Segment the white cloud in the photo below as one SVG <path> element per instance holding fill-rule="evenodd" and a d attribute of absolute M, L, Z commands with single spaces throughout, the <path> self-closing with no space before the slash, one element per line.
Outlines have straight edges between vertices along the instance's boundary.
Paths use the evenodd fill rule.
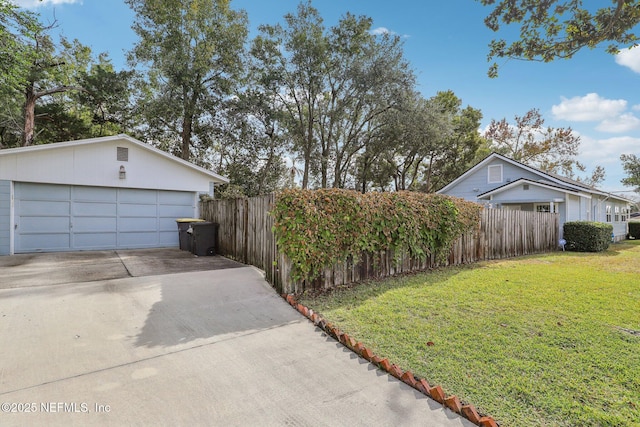
<path fill-rule="evenodd" d="M 640 128 L 640 119 L 635 116 L 631 113 L 626 113 L 612 119 L 607 119 L 601 122 L 596 128 L 598 130 L 604 132 L 617 133 L 621 133 L 630 131 L 635 130 Z"/>
<path fill-rule="evenodd" d="M 30 9 L 51 5 L 56 6 L 54 5 L 67 4 L 82 4 L 82 0 L 41 0 L 43 1 L 35 0 L 13 0 L 13 3 L 20 7 Z"/>
<path fill-rule="evenodd" d="M 619 160 L 620 154 L 636 152 L 637 148 L 640 144 L 640 138 L 636 138 L 628 136 L 623 136 L 604 139 L 597 139 L 581 134 L 581 139 L 579 161 L 589 163 L 600 164 L 606 167 L 608 165 L 619 165 Z"/>
<path fill-rule="evenodd" d="M 591 173 L 597 165 L 605 168 L 606 175 L 605 180 L 602 184 L 598 185 L 599 188 L 606 191 L 618 191 L 624 188 L 620 182 L 621 179 L 625 177 L 619 158 L 620 154 L 637 152 L 637 148 L 640 144 L 640 138 L 636 138 L 625 136 L 603 139 L 598 139 L 585 135 L 581 135 L 580 155 L 576 158 L 586 166 L 586 172 L 577 174 L 580 176 L 585 176 Z"/>
<path fill-rule="evenodd" d="M 637 47 L 633 47 L 631 48 L 622 50 L 615 56 L 615 60 L 617 64 L 630 68 L 633 72 L 640 73 L 640 49 Z"/>
<path fill-rule="evenodd" d="M 379 36 L 377 35 L 383 35 L 387 34 L 393 36 L 398 35 L 397 33 L 385 27 L 377 27 L 369 32 L 373 35 Z M 410 35 L 405 34 L 400 37 L 405 39 L 410 38 Z"/>
<path fill-rule="evenodd" d="M 395 34 L 394 32 L 385 27 L 379 27 L 372 30 L 371 29 L 371 34 L 376 35 L 391 34 Z"/>
<path fill-rule="evenodd" d="M 572 121 L 600 121 L 615 118 L 626 110 L 627 105 L 627 101 L 622 99 L 616 100 L 609 100 L 601 97 L 596 93 L 590 93 L 583 97 L 574 97 L 570 99 L 561 96 L 562 102 L 558 105 L 552 106 L 552 112 L 555 119 L 560 119 Z"/>

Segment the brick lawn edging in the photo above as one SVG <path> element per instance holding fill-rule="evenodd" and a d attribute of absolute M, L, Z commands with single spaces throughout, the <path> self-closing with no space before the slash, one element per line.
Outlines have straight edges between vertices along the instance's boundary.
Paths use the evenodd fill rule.
<path fill-rule="evenodd" d="M 376 355 L 362 343 L 340 330 L 320 316 L 311 309 L 297 302 L 293 294 L 282 294 L 281 296 L 295 309 L 311 321 L 316 326 L 358 355 L 408 385 L 479 426 L 484 427 L 498 427 L 499 425 L 493 417 L 478 413 L 474 406 L 470 404 L 463 404 L 456 395 L 447 396 L 440 385 L 433 386 L 425 379 L 415 377 L 411 371 L 405 371 L 385 358 L 380 357 Z"/>

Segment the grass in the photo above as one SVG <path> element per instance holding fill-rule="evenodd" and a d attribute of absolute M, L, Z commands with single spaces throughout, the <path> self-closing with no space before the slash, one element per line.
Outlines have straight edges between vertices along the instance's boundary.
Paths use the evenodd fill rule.
<path fill-rule="evenodd" d="M 504 426 L 640 426 L 640 332 L 640 295 L 640 240 L 614 244 L 606 252 L 595 254 L 564 252 L 482 263 L 472 266 L 448 269 L 372 282 L 319 295 L 302 295 L 300 302 L 312 308 L 339 328 L 371 348 L 377 354 L 429 381 L 493 417 Z"/>

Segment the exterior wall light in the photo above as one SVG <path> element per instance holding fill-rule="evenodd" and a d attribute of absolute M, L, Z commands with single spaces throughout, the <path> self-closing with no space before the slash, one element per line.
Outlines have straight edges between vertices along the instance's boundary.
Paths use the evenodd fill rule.
<path fill-rule="evenodd" d="M 119 169 L 119 179 L 126 179 L 126 171 L 124 166 L 122 164 Z"/>

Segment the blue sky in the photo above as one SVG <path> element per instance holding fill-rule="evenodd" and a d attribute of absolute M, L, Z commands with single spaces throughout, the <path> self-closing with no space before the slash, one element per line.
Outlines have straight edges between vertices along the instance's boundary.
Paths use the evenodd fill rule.
<path fill-rule="evenodd" d="M 425 97 L 434 96 L 438 91 L 451 90 L 467 105 L 481 109 L 484 115 L 483 128 L 493 119 L 513 119 L 514 115 L 522 115 L 532 108 L 539 108 L 548 126 L 573 128 L 582 138 L 579 160 L 586 165 L 588 173 L 598 164 L 606 169 L 606 181 L 599 186 L 606 191 L 631 190 L 623 187 L 619 180 L 624 177 L 619 154 L 640 154 L 640 49 L 626 50 L 617 56 L 608 55 L 603 48 L 581 51 L 572 60 L 560 60 L 548 64 L 520 61 L 508 61 L 501 64 L 500 75 L 496 80 L 487 77 L 487 44 L 497 36 L 484 26 L 483 20 L 490 10 L 473 0 L 423 1 L 413 0 L 314 0 L 313 4 L 320 12 L 327 26 L 334 25 L 345 12 L 372 17 L 375 29 L 392 32 L 403 37 L 406 55 L 418 77 L 419 87 Z M 59 31 L 67 37 L 89 45 L 95 53 L 108 52 L 117 69 L 125 68 L 125 54 L 135 43 L 136 37 L 130 27 L 135 17 L 124 1 L 118 0 L 13 0 L 17 4 L 37 10 L 45 22 L 57 19 Z M 253 37 L 258 25 L 280 23 L 285 14 L 296 10 L 299 0 L 232 0 L 232 7 L 247 10 Z"/>

